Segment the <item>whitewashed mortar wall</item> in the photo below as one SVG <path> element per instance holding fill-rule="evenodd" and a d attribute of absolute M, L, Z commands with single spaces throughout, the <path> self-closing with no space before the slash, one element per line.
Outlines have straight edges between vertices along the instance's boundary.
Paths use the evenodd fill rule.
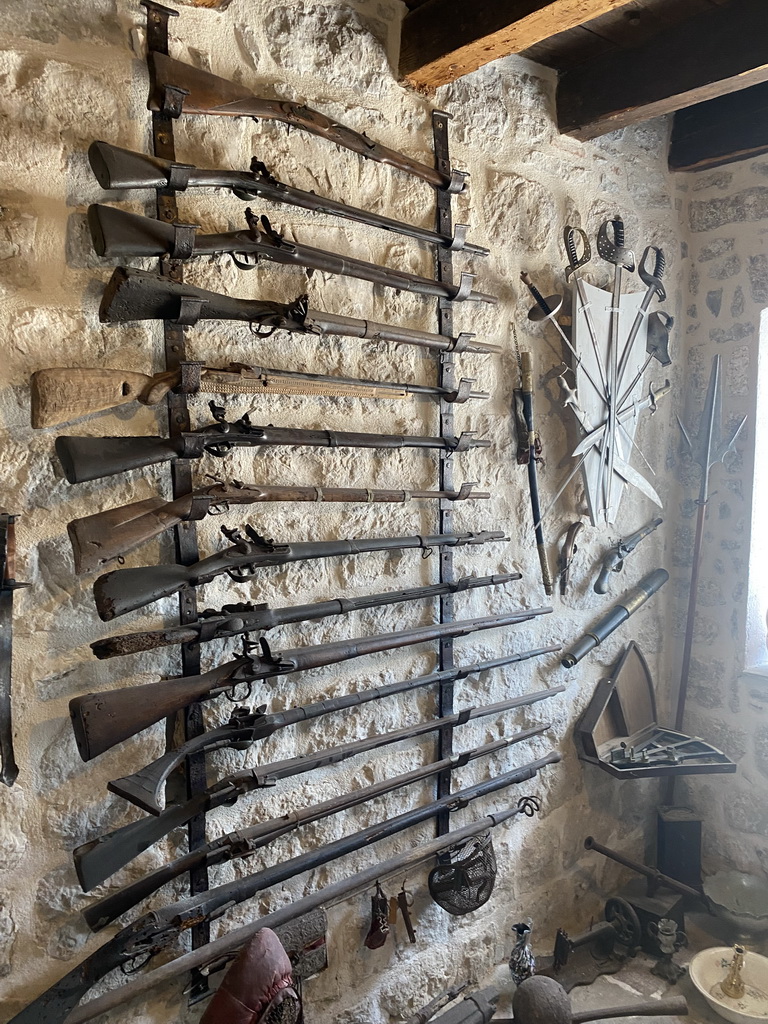
<path fill-rule="evenodd" d="M 179 671 L 174 654 L 105 663 L 95 662 L 86 644 L 109 631 L 94 614 L 90 578 L 75 579 L 65 525 L 73 517 L 156 493 L 167 486 L 167 473 L 139 473 L 93 485 L 69 487 L 51 455 L 55 432 L 29 428 L 29 374 L 48 365 L 95 365 L 148 371 L 161 369 L 161 334 L 157 325 L 100 326 L 96 307 L 112 268 L 89 252 L 84 216 L 88 203 L 107 200 L 142 213 L 151 199 L 138 193 L 104 196 L 89 173 L 84 153 L 94 138 L 144 150 L 149 143 L 142 9 L 128 0 L 49 4 L 34 0 L 3 5 L 2 45 L 2 368 L 0 402 L 3 427 L 0 503 L 20 515 L 18 577 L 34 585 L 16 598 L 14 683 L 19 783 L 0 795 L 0 989 L 5 1020 L 97 946 L 77 913 L 91 899 L 78 892 L 70 849 L 136 816 L 120 799 L 106 795 L 106 782 L 147 762 L 163 748 L 161 726 L 86 765 L 79 762 L 66 711 L 71 696 Z M 605 218 L 623 214 L 631 245 L 660 244 L 668 255 L 668 311 L 681 315 L 680 209 L 665 166 L 667 123 L 656 122 L 585 145 L 558 136 L 552 120 L 554 79 L 547 70 L 511 57 L 440 91 L 435 103 L 453 112 L 453 162 L 472 173 L 469 194 L 456 203 L 457 219 L 472 223 L 471 239 L 491 246 L 492 256 L 476 263 L 478 286 L 501 297 L 497 308 L 466 304 L 456 311 L 456 327 L 505 346 L 503 356 L 462 355 L 459 371 L 493 393 L 490 401 L 457 408 L 457 429 L 474 428 L 494 445 L 456 458 L 456 480 L 477 480 L 494 498 L 456 507 L 456 529 L 505 529 L 510 543 L 456 553 L 457 573 L 523 570 L 524 583 L 460 597 L 457 614 L 475 615 L 544 604 L 532 536 L 525 469 L 517 466 L 508 409 L 517 371 L 508 324 L 535 353 L 538 414 L 545 447 L 544 499 L 566 472 L 576 426 L 560 407 L 558 345 L 525 322 L 530 300 L 517 278 L 527 268 L 545 293 L 563 290 L 561 232 L 567 221 L 594 233 Z M 425 871 L 410 879 L 419 942 L 408 946 L 401 931 L 377 953 L 361 948 L 368 921 L 367 894 L 333 911 L 329 936 L 330 969 L 307 986 L 307 1017 L 317 1024 L 398 1021 L 456 978 L 476 980 L 509 953 L 511 923 L 532 916 L 539 950 L 549 950 L 557 925 L 579 930 L 601 906 L 595 882 L 610 892 L 618 873 L 580 848 L 587 831 L 642 856 L 659 787 L 651 783 L 619 783 L 576 760 L 571 730 L 597 683 L 630 637 L 639 640 L 656 673 L 662 698 L 677 665 L 676 645 L 662 640 L 673 594 L 669 586 L 602 649 L 568 674 L 554 656 L 457 686 L 457 708 L 566 682 L 567 692 L 526 712 L 464 727 L 455 739 L 459 749 L 540 721 L 553 721 L 551 736 L 461 771 L 464 784 L 559 748 L 564 761 L 522 791 L 542 794 L 543 815 L 499 830 L 494 839 L 501 867 L 494 898 L 482 912 L 460 919 L 445 916 L 426 896 Z M 275 3 L 237 0 L 223 13 L 185 8 L 171 24 L 171 54 L 272 95 L 301 99 L 393 147 L 429 161 L 431 102 L 399 86 L 393 74 L 402 5 L 392 0 Z M 178 127 L 178 158 L 203 166 L 245 168 L 255 152 L 284 180 L 410 221 L 432 224 L 433 194 L 414 180 L 272 123 L 187 118 Z M 213 323 L 189 332 L 189 356 L 221 365 L 231 359 L 319 372 L 434 382 L 434 361 L 414 349 L 330 339 L 317 342 L 279 335 L 257 344 L 243 328 Z M 348 280 L 273 268 L 243 275 L 222 259 L 190 267 L 188 281 L 217 290 L 285 301 L 306 290 L 319 308 L 434 330 L 432 303 Z M 523 627 L 481 634 L 456 643 L 461 662 L 576 638 L 609 604 L 590 589 L 605 546 L 649 521 L 654 509 L 631 493 L 615 530 L 583 531 L 567 598 L 554 598 L 555 614 Z M 406 553 L 333 560 L 262 572 L 256 589 L 209 586 L 202 604 L 252 597 L 276 605 L 436 581 L 437 562 Z M 430 455 L 286 450 L 232 460 L 232 476 L 279 483 L 434 486 L 436 462 Z M 431 532 L 437 521 L 429 506 L 260 506 L 247 519 L 280 541 Z M 434 712 L 433 694 L 423 693 L 285 731 L 253 751 L 210 758 L 214 774 L 413 722 Z M 217 815 L 210 833 L 346 791 L 353 785 L 406 770 L 432 755 L 430 740 L 311 775 Z M 437 432 L 437 409 L 430 404 L 284 399 L 254 404 L 254 421 L 380 431 Z M 417 649 L 257 686 L 253 700 L 278 708 L 430 670 L 435 653 Z M 413 243 L 324 218 L 263 205 L 277 227 L 299 240 L 429 275 L 433 254 Z M 432 622 L 436 609 L 422 604 L 389 608 L 274 632 L 275 649 Z M 233 911 L 214 931 L 243 922 L 432 834 L 427 826 L 291 883 Z M 308 828 L 269 849 L 263 863 L 274 863 L 428 799 L 432 789 L 424 786 Z M 658 469 L 657 486 L 674 516 L 677 445 L 671 417 L 680 392 L 680 355 L 671 371 L 676 397 L 640 428 L 638 439 Z M 181 213 L 212 231 L 241 226 L 242 205 L 222 194 L 182 196 Z M 96 435 L 163 432 L 163 415 L 144 408 L 96 416 L 77 425 L 77 431 Z M 198 1020 L 173 986 L 113 1019 L 149 1022 Z M 657 565 L 665 564 L 666 525 L 639 548 L 612 590 L 618 595 Z M 180 852 L 185 839 L 175 835 L 112 880 L 117 886 Z M 551 546 L 584 507 L 576 486 L 546 525 Z M 173 621 L 172 603 L 125 618 L 114 632 Z M 131 555 L 129 566 L 170 558 L 170 544 L 157 543 Z M 215 520 L 199 530 L 204 554 L 220 544 Z M 458 823 L 506 801 L 503 795 L 457 814 Z M 596 260 L 586 277 L 607 287 L 610 268 Z M 204 653 L 208 665 L 229 655 L 219 648 Z M 192 403 L 199 422 L 208 417 L 204 400 Z M 211 707 L 211 719 L 229 714 L 223 702 Z M 240 865 L 213 873 L 226 880 Z"/>

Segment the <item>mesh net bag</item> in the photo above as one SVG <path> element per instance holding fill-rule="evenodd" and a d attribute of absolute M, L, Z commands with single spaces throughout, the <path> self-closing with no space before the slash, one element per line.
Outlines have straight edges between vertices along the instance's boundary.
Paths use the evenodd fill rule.
<path fill-rule="evenodd" d="M 497 872 L 497 864 L 489 831 L 479 836 L 470 838 L 466 843 L 450 848 L 448 852 L 450 863 L 437 865 L 430 873 L 428 879 L 429 891 L 434 901 L 448 913 L 458 916 L 475 911 L 489 900 L 492 894 Z"/>

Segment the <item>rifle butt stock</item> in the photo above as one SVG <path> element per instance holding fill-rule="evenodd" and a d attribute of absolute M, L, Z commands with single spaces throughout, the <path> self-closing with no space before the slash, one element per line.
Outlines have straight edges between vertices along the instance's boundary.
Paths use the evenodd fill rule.
<path fill-rule="evenodd" d="M 100 576 L 94 583 L 93 588 L 94 597 L 98 614 L 102 621 L 110 621 L 116 617 L 179 592 L 190 585 L 190 568 L 182 565 L 160 565 L 155 567 L 140 567 L 117 570 Z"/>
<path fill-rule="evenodd" d="M 155 377 L 138 372 L 95 368 L 50 368 L 34 372 L 31 381 L 31 424 L 36 429 L 54 426 L 89 415 L 119 407 L 137 401 L 146 405 L 157 404 L 178 381 L 178 373 L 160 374 Z"/>
<path fill-rule="evenodd" d="M 90 167 L 102 189 L 107 190 L 153 188 L 158 189 L 167 187 L 172 165 L 170 161 L 114 146 L 102 141 L 94 141 L 90 146 L 87 154 Z"/>
<path fill-rule="evenodd" d="M 127 256 L 144 257 L 161 256 L 174 250 L 174 227 L 170 224 L 133 214 L 128 211 L 93 203 L 88 209 L 87 220 L 94 250 L 99 257 L 118 258 Z"/>
<path fill-rule="evenodd" d="M 157 436 L 131 437 L 85 437 L 61 435 L 55 441 L 55 449 L 67 480 L 72 484 L 90 481 L 175 460 L 184 453 L 184 442 Z"/>
<path fill-rule="evenodd" d="M 231 671 L 231 664 L 197 676 L 165 679 L 155 683 L 127 687 L 102 693 L 92 693 L 71 699 L 69 707 L 73 730 L 78 750 L 83 761 L 88 761 L 128 738 L 169 716 L 194 701 L 204 700 L 215 690 L 225 684 Z"/>
<path fill-rule="evenodd" d="M 192 495 L 187 495 L 173 502 L 155 497 L 97 513 L 71 521 L 67 527 L 73 550 L 76 574 L 80 574 L 97 571 L 110 563 L 121 559 L 123 555 L 189 518 L 192 508 Z"/>

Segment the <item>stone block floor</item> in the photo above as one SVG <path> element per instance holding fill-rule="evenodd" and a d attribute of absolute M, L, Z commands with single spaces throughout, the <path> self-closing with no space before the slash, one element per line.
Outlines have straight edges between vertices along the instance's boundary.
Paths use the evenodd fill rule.
<path fill-rule="evenodd" d="M 703 997 L 693 985 L 686 972 L 675 985 L 670 985 L 650 973 L 650 969 L 658 961 L 641 951 L 636 957 L 628 959 L 619 972 L 612 975 L 601 975 L 592 985 L 575 987 L 570 993 L 573 1011 L 614 1006 L 681 995 L 688 1001 L 689 1014 L 685 1016 L 629 1017 L 611 1019 L 636 1024 L 641 1021 L 665 1024 L 727 1024 L 709 1006 Z M 697 952 L 708 947 L 733 945 L 733 938 L 729 936 L 721 922 L 705 913 L 691 912 L 685 916 L 689 945 L 675 955 L 674 961 L 685 967 Z M 482 984 L 498 986 L 502 992 L 494 1019 L 511 1018 L 514 987 L 506 965 L 500 965 Z M 746 943 L 746 948 L 768 956 L 767 943 L 753 944 Z M 542 945 L 541 941 L 533 945 L 538 953 Z"/>

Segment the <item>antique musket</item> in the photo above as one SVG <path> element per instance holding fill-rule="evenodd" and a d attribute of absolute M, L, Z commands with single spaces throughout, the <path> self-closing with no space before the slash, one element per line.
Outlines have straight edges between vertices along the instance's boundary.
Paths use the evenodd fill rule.
<path fill-rule="evenodd" d="M 463 431 L 461 437 L 389 434 L 281 427 L 253 424 L 248 413 L 234 421 L 227 420 L 225 408 L 211 401 L 209 405 L 214 421 L 192 431 L 181 432 L 172 437 L 149 436 L 139 437 L 105 437 L 60 435 L 55 441 L 55 449 L 67 480 L 72 484 L 90 481 L 159 464 L 175 462 L 180 459 L 200 459 L 206 454 L 222 458 L 235 448 L 261 449 L 272 446 L 295 447 L 351 447 L 369 449 L 434 448 L 453 453 L 463 452 L 476 447 L 490 447 L 490 441 L 474 438 L 474 431 Z"/>
<path fill-rule="evenodd" d="M 195 187 L 208 187 L 228 189 L 238 198 L 245 201 L 265 200 L 344 218 L 456 251 L 462 251 L 475 256 L 488 256 L 489 249 L 466 242 L 467 225 L 456 225 L 453 237 L 351 206 L 317 194 L 290 186 L 276 179 L 261 160 L 253 158 L 248 172 L 240 171 L 199 169 L 193 165 L 169 160 L 121 148 L 102 141 L 95 141 L 88 149 L 88 159 L 92 170 L 102 188 L 106 190 L 147 189 L 183 191 Z"/>
<path fill-rule="evenodd" d="M 301 560 L 361 554 L 365 552 L 420 549 L 424 558 L 434 548 L 472 546 L 505 539 L 503 531 L 493 531 L 344 540 L 299 542 L 281 545 L 258 534 L 249 524 L 243 530 L 222 527 L 222 533 L 234 544 L 190 566 L 170 565 L 117 569 L 98 577 L 93 586 L 95 602 L 100 619 L 106 621 L 187 589 L 203 585 L 224 574 L 237 582 L 247 582 L 263 567 L 289 564 Z"/>
<path fill-rule="evenodd" d="M 167 980 L 194 968 L 212 962 L 237 949 L 264 927 L 274 928 L 319 908 L 332 906 L 353 894 L 367 889 L 377 880 L 414 869 L 448 848 L 482 833 L 522 813 L 532 817 L 537 803 L 524 796 L 512 807 L 491 813 L 468 824 L 375 864 L 352 875 L 326 885 L 307 896 L 281 906 L 278 910 L 238 928 L 230 930 L 219 938 L 156 969 L 80 1006 L 80 1001 L 95 984 L 113 970 L 151 956 L 174 940 L 179 928 L 189 923 L 189 915 L 179 914 L 176 922 L 148 914 L 117 935 L 110 943 L 99 948 L 21 1011 L 7 1024 L 82 1024 Z M 536 762 L 517 770 L 522 775 L 526 770 L 533 773 Z M 556 764 L 561 755 L 554 753 L 546 760 Z"/>
<path fill-rule="evenodd" d="M 251 270 L 261 261 L 283 265 L 297 266 L 330 274 L 352 277 L 395 289 L 452 301 L 466 300 L 494 304 L 498 302 L 497 297 L 472 290 L 474 275 L 462 272 L 458 285 L 427 278 L 288 240 L 273 228 L 266 216 L 257 217 L 248 207 L 245 212 L 246 230 L 213 234 L 199 234 L 196 225 L 170 224 L 115 208 L 93 203 L 88 210 L 88 222 L 94 248 L 99 256 L 112 258 L 137 257 L 165 257 L 183 259 L 221 254 L 229 255 L 239 269 Z"/>
<path fill-rule="evenodd" d="M 196 701 L 208 700 L 234 689 L 237 685 L 337 663 L 370 654 L 396 649 L 446 637 L 458 637 L 493 628 L 520 623 L 551 612 L 551 607 L 519 610 L 498 615 L 418 627 L 411 629 L 297 648 L 273 654 L 264 637 L 256 644 L 246 644 L 246 650 L 261 649 L 261 655 L 246 653 L 201 675 L 170 677 L 157 682 L 75 697 L 69 705 L 74 733 L 80 755 L 85 762 Z"/>
<path fill-rule="evenodd" d="M 87 893 L 146 850 L 200 813 L 236 803 L 242 797 L 260 788 L 273 785 L 280 779 L 289 778 L 342 761 L 393 742 L 432 732 L 441 725 L 462 725 L 457 715 L 444 717 L 433 722 L 385 733 L 380 736 L 343 744 L 307 757 L 290 759 L 225 777 L 185 804 L 173 804 L 157 816 L 142 818 L 75 849 L 73 855 L 80 883 Z M 292 815 L 284 815 L 255 828 L 256 850 L 293 829 Z M 508 746 L 542 735 L 551 727 L 549 722 L 513 733 L 501 746 Z M 478 716 L 507 710 L 508 701 L 502 701 L 496 705 L 488 706 L 490 710 L 476 709 Z M 237 849 L 250 854 L 250 845 L 238 841 Z M 315 820 L 313 808 L 307 808 L 307 820 Z M 305 820 L 305 813 L 299 812 L 298 824 Z M 327 809 L 335 800 L 322 805 Z"/>
<path fill-rule="evenodd" d="M 397 591 L 388 591 L 351 598 L 341 598 L 299 605 L 271 608 L 265 604 L 240 603 L 226 606 L 219 611 L 209 610 L 203 611 L 196 622 L 155 630 L 136 632 L 102 639 L 90 645 L 96 657 L 102 659 L 182 644 L 196 644 L 258 631 L 266 631 L 280 625 L 314 620 L 328 616 L 346 614 L 352 611 L 457 593 L 488 586 L 501 585 L 523 578 L 521 573 L 508 573 L 479 577 L 464 577 L 457 580 Z"/>
<path fill-rule="evenodd" d="M 201 866 L 211 867 L 237 859 L 248 857 L 277 837 L 292 831 L 300 826 L 367 802 L 375 797 L 440 773 L 443 769 L 452 770 L 474 759 L 505 749 L 529 737 L 527 730 L 439 760 L 405 773 L 304 808 L 287 813 L 269 821 L 261 822 L 222 836 L 181 856 L 171 863 L 164 864 L 115 893 L 105 896 L 83 912 L 84 919 L 93 930 L 99 930 L 176 877 Z M 437 672 L 423 678 L 430 682 L 453 681 L 557 649 L 553 647 L 511 655 L 492 661 Z M 545 692 L 552 695 L 562 692 L 562 687 L 555 687 Z"/>
<path fill-rule="evenodd" d="M 296 707 L 270 715 L 265 714 L 266 704 L 250 713 L 246 707 L 236 707 L 231 715 L 229 723 L 207 731 L 169 751 L 138 771 L 107 783 L 109 790 L 151 814 L 158 815 L 163 811 L 162 796 L 164 787 L 171 773 L 190 755 L 233 747 L 241 751 L 261 739 L 267 738 L 282 728 L 382 699 L 392 695 L 416 690 L 435 683 L 433 676 L 423 676 Z M 548 689 L 517 698 L 512 707 L 528 706 L 541 700 L 549 699 L 557 690 Z M 529 657 L 536 657 L 559 649 L 559 644 L 525 653 Z M 514 661 L 524 660 L 520 655 Z"/>
<path fill-rule="evenodd" d="M 289 371 L 239 363 L 220 368 L 208 367 L 201 362 L 182 362 L 177 369 L 151 375 L 135 371 L 90 367 L 42 369 L 33 373 L 31 379 L 31 423 L 34 428 L 57 426 L 71 420 L 138 402 L 144 406 L 157 405 L 173 390 L 183 394 L 214 393 L 228 395 L 279 395 L 400 400 L 415 396 L 438 399 L 451 403 L 463 403 L 470 399 L 488 399 L 488 393 L 472 389 L 473 379 L 463 377 L 455 388 L 449 388 L 403 382 L 390 382 Z"/>
<path fill-rule="evenodd" d="M 99 309 L 100 320 L 105 323 L 128 322 L 139 320 L 169 319 L 191 324 L 203 319 L 247 322 L 255 336 L 267 337 L 278 330 L 307 335 L 334 335 L 354 337 L 368 341 L 385 341 L 441 351 L 501 352 L 501 346 L 474 341 L 474 334 L 463 332 L 455 337 L 333 314 L 309 308 L 307 295 L 302 295 L 289 304 L 231 297 L 132 268 L 117 267 L 106 286 Z"/>
<path fill-rule="evenodd" d="M 222 806 L 233 806 L 242 797 L 258 789 L 273 787 L 278 780 L 297 776 L 403 740 L 425 735 L 441 728 L 452 728 L 471 720 L 500 714 L 516 705 L 517 697 L 512 699 L 463 711 L 389 732 L 375 735 L 313 753 L 238 772 L 219 780 L 184 803 L 170 805 L 158 815 L 145 817 L 78 847 L 73 852 L 75 867 L 82 886 L 86 892 L 103 881 L 174 830 L 186 824 L 199 814 L 203 814 Z M 521 740 L 542 734 L 550 727 L 546 725 L 524 730 Z"/>
<path fill-rule="evenodd" d="M 163 111 L 177 118 L 181 113 L 244 117 L 281 122 L 323 138 L 332 143 L 373 161 L 391 166 L 421 179 L 433 187 L 453 193 L 462 191 L 465 186 L 465 173 L 455 170 L 447 173 L 383 146 L 333 119 L 302 104 L 285 100 L 258 98 L 243 86 L 174 59 L 153 49 L 147 56 L 151 81 L 148 105 L 150 110 Z"/>
<path fill-rule="evenodd" d="M 404 503 L 414 498 L 459 501 L 471 498 L 489 499 L 489 492 L 474 492 L 475 483 L 465 483 L 457 490 L 414 490 L 326 487 L 297 485 L 287 486 L 248 484 L 233 480 L 229 482 L 217 482 L 170 501 L 156 496 L 73 520 L 67 526 L 77 574 L 95 571 L 114 561 L 119 561 L 129 552 L 185 521 L 202 519 L 209 515 L 227 512 L 232 506 L 276 501 L 377 503 L 382 502 Z"/>

